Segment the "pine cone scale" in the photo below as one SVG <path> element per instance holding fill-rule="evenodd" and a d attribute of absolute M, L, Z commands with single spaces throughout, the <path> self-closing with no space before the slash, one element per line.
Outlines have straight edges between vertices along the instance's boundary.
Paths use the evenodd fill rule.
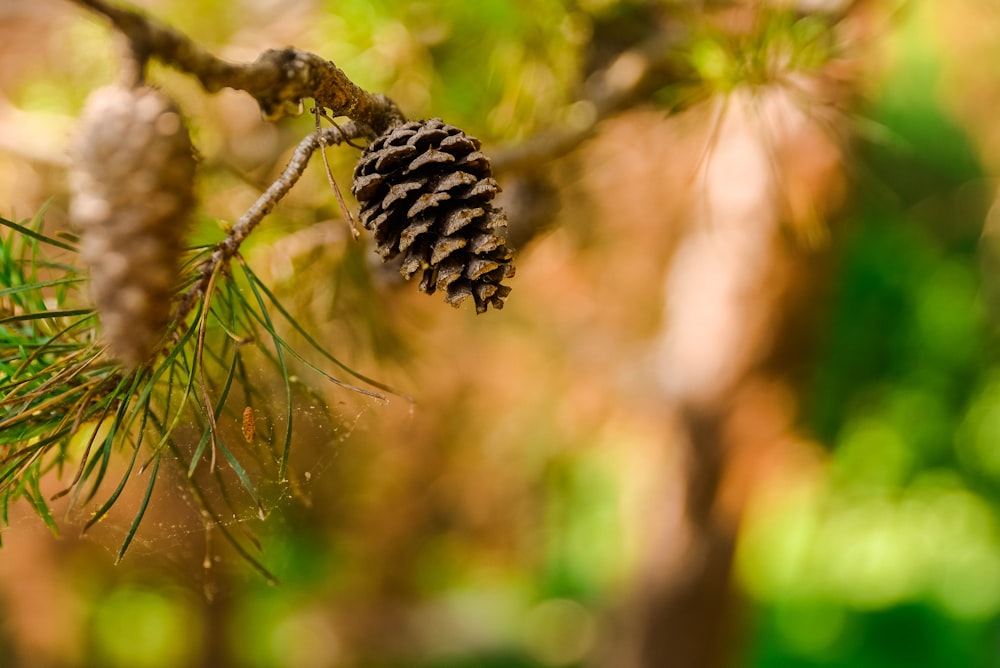
<path fill-rule="evenodd" d="M 455 157 L 451 154 L 433 149 L 431 149 L 419 155 L 415 160 L 414 159 L 402 173 L 409 174 L 416 172 L 429 165 L 451 163 L 455 162 Z"/>
<path fill-rule="evenodd" d="M 457 171 L 444 177 L 435 185 L 435 191 L 439 192 L 446 191 L 450 191 L 463 186 L 469 186 L 475 184 L 479 179 L 473 174 L 463 171 Z"/>
<path fill-rule="evenodd" d="M 441 203 L 451 198 L 450 194 L 446 192 L 434 192 L 421 195 L 413 205 L 407 211 L 407 217 L 412 218 L 420 214 L 429 209 L 435 208 Z"/>
<path fill-rule="evenodd" d="M 356 176 L 354 180 L 354 187 L 355 193 L 359 200 L 370 200 L 379 189 L 383 182 L 383 176 L 378 173 L 360 176 Z"/>
<path fill-rule="evenodd" d="M 397 201 L 402 200 L 407 198 L 410 192 L 421 190 L 422 184 L 415 182 L 407 182 L 394 185 L 390 188 L 389 192 L 383 199 L 381 203 L 381 208 L 389 208 Z"/>
<path fill-rule="evenodd" d="M 430 260 L 430 265 L 437 265 L 454 252 L 466 246 L 467 240 L 460 237 L 441 237 L 433 242 L 431 246 L 432 253 Z"/>
<path fill-rule="evenodd" d="M 473 280 L 477 279 L 501 266 L 499 262 L 493 260 L 481 258 L 475 258 L 468 264 L 464 273 L 466 277 Z"/>
<path fill-rule="evenodd" d="M 401 234 L 398 245 L 399 252 L 406 251 L 416 240 L 420 235 L 428 231 L 435 222 L 433 218 L 426 218 L 415 221 L 406 227 Z"/>
<path fill-rule="evenodd" d="M 425 147 L 436 144 L 443 145 L 443 141 L 447 139 L 448 133 L 441 127 L 424 125 L 420 128 L 411 136 L 407 140 L 408 145 Z"/>
<path fill-rule="evenodd" d="M 468 155 L 456 162 L 457 167 L 467 168 L 473 171 L 490 171 L 490 162 L 487 156 L 479 151 Z"/>
<path fill-rule="evenodd" d="M 415 154 L 418 150 L 414 147 L 407 144 L 402 146 L 392 146 L 388 147 L 383 151 L 375 165 L 376 171 L 383 173 L 390 170 L 396 166 L 403 163 L 405 159 Z"/>
<path fill-rule="evenodd" d="M 485 212 L 483 208 L 464 208 L 453 211 L 446 215 L 442 223 L 440 232 L 445 235 L 449 236 L 456 233 L 470 224 L 474 220 L 481 217 Z"/>

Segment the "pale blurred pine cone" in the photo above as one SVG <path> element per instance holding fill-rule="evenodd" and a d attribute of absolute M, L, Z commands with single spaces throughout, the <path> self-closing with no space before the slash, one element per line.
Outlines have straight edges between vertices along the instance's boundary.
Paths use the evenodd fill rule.
<path fill-rule="evenodd" d="M 478 313 L 484 313 L 490 305 L 500 310 L 511 289 L 501 281 L 514 275 L 513 253 L 505 244 L 507 221 L 503 210 L 493 207 L 492 200 L 500 188 L 492 175 L 490 161 L 480 150 L 480 141 L 438 119 L 405 123 L 390 129 L 369 144 L 360 158 L 354 172 L 353 193 L 361 204 L 360 217 L 365 228 L 373 232 L 377 251 L 384 261 L 402 254 L 401 273 L 406 279 L 421 271 L 420 290 L 429 294 L 439 290 L 445 293 L 447 303 L 457 306 L 471 295 Z"/>
<path fill-rule="evenodd" d="M 72 154 L 70 216 L 81 232 L 80 258 L 89 270 L 91 292 L 110 353 L 126 368 L 133 368 L 148 360 L 165 333 L 178 283 L 179 262 L 194 200 L 195 159 L 190 138 L 178 109 L 165 94 L 153 88 L 112 86 L 92 92 L 85 106 Z"/>

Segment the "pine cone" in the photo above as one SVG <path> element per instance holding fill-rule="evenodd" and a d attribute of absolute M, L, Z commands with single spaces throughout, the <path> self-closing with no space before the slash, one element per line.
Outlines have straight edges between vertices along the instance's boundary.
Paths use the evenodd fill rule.
<path fill-rule="evenodd" d="M 113 85 L 92 93 L 86 104 L 72 155 L 70 216 L 81 232 L 81 257 L 90 274 L 90 289 L 110 353 L 129 369 L 149 359 L 166 330 L 178 281 L 178 265 L 193 203 L 195 161 L 191 141 L 176 106 L 162 93 L 149 87 L 131 89 Z"/>
<path fill-rule="evenodd" d="M 368 145 L 354 171 L 353 192 L 361 204 L 360 217 L 366 229 L 373 231 L 378 254 L 385 261 L 402 254 L 401 274 L 407 279 L 422 271 L 419 289 L 429 294 L 441 289 L 446 295 L 446 301 L 456 307 L 472 295 L 478 313 L 484 313 L 490 305 L 500 310 L 511 289 L 500 282 L 514 274 L 512 251 L 505 246 L 506 217 L 502 210 L 494 208 L 491 201 L 500 188 L 492 177 L 489 159 L 479 150 L 481 142 L 437 118 L 425 121 L 410 122 L 391 128 Z"/>

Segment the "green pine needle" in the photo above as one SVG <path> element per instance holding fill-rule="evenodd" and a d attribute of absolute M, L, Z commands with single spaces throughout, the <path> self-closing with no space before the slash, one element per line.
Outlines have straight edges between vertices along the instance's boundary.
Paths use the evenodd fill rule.
<path fill-rule="evenodd" d="M 293 441 L 294 383 L 290 361 L 295 360 L 340 387 L 382 400 L 390 389 L 350 369 L 309 336 L 238 254 L 239 280 L 219 266 L 208 287 L 183 322 L 174 322 L 160 355 L 128 373 L 106 356 L 100 341 L 99 320 L 87 302 L 85 276 L 76 266 L 77 245 L 43 232 L 42 211 L 33 220 L 16 222 L 0 218 L 0 528 L 6 524 L 10 503 L 22 497 L 54 532 L 59 529 L 50 502 L 67 495 L 70 508 L 95 506 L 83 527 L 83 532 L 109 516 L 135 476 L 148 475 L 144 493 L 116 557 L 123 559 L 154 499 L 153 491 L 162 463 L 173 463 L 187 480 L 192 498 L 238 553 L 269 580 L 274 578 L 241 541 L 257 542 L 252 536 L 238 537 L 224 525 L 217 495 L 205 493 L 206 479 L 216 482 L 227 510 L 235 513 L 235 504 L 217 467 L 223 461 L 262 519 L 266 514 L 260 488 L 285 481 Z M 271 449 L 233 448 L 219 425 L 223 418 L 235 420 L 230 406 L 235 396 L 248 400 L 260 392 L 250 380 L 247 354 L 252 353 L 279 374 L 284 386 L 282 405 L 284 428 L 280 447 Z M 271 309 L 315 352 L 370 388 L 357 386 L 321 369 L 288 343 L 272 316 Z M 198 284 L 200 268 L 214 247 L 193 248 L 179 283 L 186 288 Z M 63 475 L 68 464 L 70 479 L 63 491 L 48 499 L 42 491 L 43 478 Z M 115 460 L 125 457 L 124 472 L 104 500 L 95 503 Z M 194 476 L 200 465 L 206 466 L 210 476 Z M 258 401 L 266 406 L 274 400 L 263 395 Z"/>

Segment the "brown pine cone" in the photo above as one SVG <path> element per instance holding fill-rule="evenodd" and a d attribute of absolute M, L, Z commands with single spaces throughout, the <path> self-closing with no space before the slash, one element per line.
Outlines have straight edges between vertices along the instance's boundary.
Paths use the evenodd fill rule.
<path fill-rule="evenodd" d="M 129 369 L 147 361 L 165 333 L 178 281 L 178 266 L 194 200 L 195 159 L 190 139 L 178 109 L 161 91 L 146 87 L 132 89 L 121 86 L 112 86 L 93 92 L 86 104 L 72 154 L 70 217 L 81 231 L 81 258 L 89 270 L 91 292 L 110 353 Z"/>
<path fill-rule="evenodd" d="M 407 279 L 422 271 L 419 289 L 429 294 L 441 289 L 446 295 L 446 301 L 456 307 L 471 295 L 478 313 L 484 313 L 490 305 L 500 310 L 511 289 L 500 282 L 514 275 L 513 256 L 505 241 L 507 223 L 505 213 L 490 203 L 500 188 L 492 177 L 489 159 L 480 150 L 480 141 L 437 119 L 404 123 L 390 129 L 369 144 L 360 158 L 354 172 L 353 193 L 362 204 L 360 215 L 364 227 L 373 232 L 378 253 L 384 261 L 402 254 L 401 274 Z"/>

